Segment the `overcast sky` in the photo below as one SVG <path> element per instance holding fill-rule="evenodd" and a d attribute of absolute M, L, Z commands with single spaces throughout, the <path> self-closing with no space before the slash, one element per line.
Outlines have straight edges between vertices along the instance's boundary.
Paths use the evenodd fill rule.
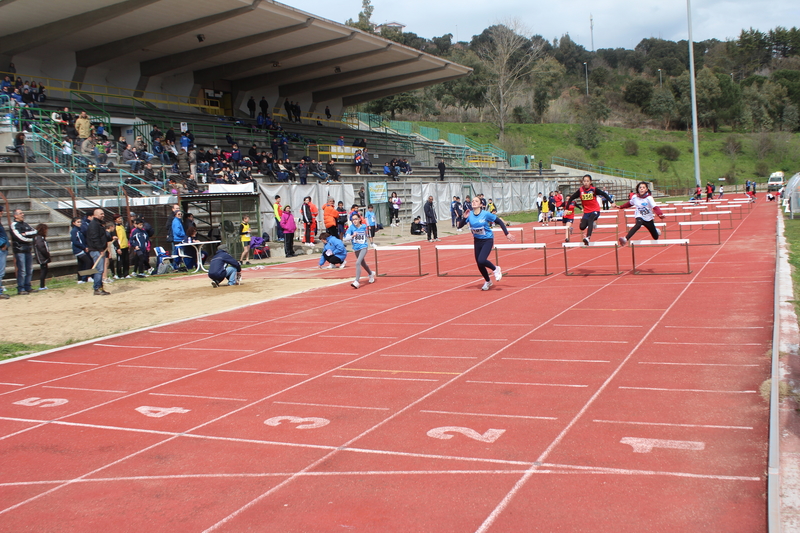
<path fill-rule="evenodd" d="M 375 23 L 395 21 L 406 25 L 406 30 L 427 38 L 451 33 L 461 41 L 467 41 L 493 23 L 516 17 L 534 34 L 538 34 L 549 40 L 568 33 L 573 40 L 591 50 L 590 14 L 594 22 L 594 48 L 633 48 L 644 38 L 653 37 L 676 41 L 687 39 L 688 31 L 686 2 L 681 0 L 606 0 L 602 1 L 568 0 L 544 2 L 540 0 L 501 0 L 497 2 L 481 0 L 372 0 L 374 12 L 371 20 Z M 790 27 L 800 25 L 800 3 L 796 0 L 773 0 L 769 2 L 748 0 L 693 0 L 692 4 L 693 40 L 737 38 L 742 29 L 752 27 L 764 32 L 779 26 Z M 362 4 L 361 0 L 282 0 L 286 5 L 341 23 L 350 18 L 356 19 Z"/>

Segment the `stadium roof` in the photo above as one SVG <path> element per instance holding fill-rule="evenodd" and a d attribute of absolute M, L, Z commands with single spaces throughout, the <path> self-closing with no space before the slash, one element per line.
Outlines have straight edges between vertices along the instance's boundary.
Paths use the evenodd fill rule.
<path fill-rule="evenodd" d="M 0 61 L 15 61 L 15 57 L 44 57 L 54 52 L 74 56 L 74 73 L 68 78 L 81 84 L 95 70 L 121 69 L 123 64 L 129 73 L 138 69 L 137 89 L 144 91 L 153 80 L 175 77 L 191 81 L 189 91 L 207 88 L 233 92 L 237 108 L 245 94 L 277 94 L 281 98 L 310 100 L 315 103 L 341 101 L 343 105 L 351 105 L 468 75 L 469 68 L 269 0 L 85 0 L 75 1 L 31 0 L 2 0 L 0 4 Z M 17 69 L 23 73 L 22 61 L 17 59 Z"/>

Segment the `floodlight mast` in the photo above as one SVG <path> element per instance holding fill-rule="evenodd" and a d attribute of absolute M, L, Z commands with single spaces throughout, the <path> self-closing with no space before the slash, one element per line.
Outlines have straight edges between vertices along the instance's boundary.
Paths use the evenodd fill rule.
<path fill-rule="evenodd" d="M 692 128 L 693 144 L 694 166 L 695 180 L 697 188 L 701 186 L 700 175 L 699 147 L 698 134 L 698 124 L 695 77 L 695 69 L 692 33 L 691 6 L 691 0 L 687 0 L 688 36 L 690 76 L 690 85 L 692 112 Z"/>

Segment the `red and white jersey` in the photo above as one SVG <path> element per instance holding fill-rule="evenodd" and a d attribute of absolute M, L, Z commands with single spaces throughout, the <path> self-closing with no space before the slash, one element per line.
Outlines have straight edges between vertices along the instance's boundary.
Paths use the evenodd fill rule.
<path fill-rule="evenodd" d="M 593 185 L 586 189 L 582 186 L 579 191 L 580 193 L 579 197 L 582 203 L 582 209 L 584 213 L 595 212 L 601 210 L 597 200 L 597 190 Z"/>

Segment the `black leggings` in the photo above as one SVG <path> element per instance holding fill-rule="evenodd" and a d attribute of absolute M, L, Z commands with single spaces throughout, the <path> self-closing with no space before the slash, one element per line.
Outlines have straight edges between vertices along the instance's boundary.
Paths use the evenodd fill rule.
<path fill-rule="evenodd" d="M 40 264 L 40 288 L 45 288 L 46 284 L 46 279 L 48 272 L 48 264 L 46 263 L 44 264 Z"/>
<path fill-rule="evenodd" d="M 586 236 L 591 237 L 594 227 L 594 223 L 599 217 L 600 213 L 596 211 L 594 212 L 585 213 L 582 218 L 580 224 L 580 230 L 587 232 Z"/>
<path fill-rule="evenodd" d="M 488 282 L 490 281 L 488 270 L 495 271 L 495 266 L 487 259 L 493 248 L 494 244 L 493 238 L 485 239 L 475 239 L 474 241 L 474 247 L 475 259 L 480 272 L 484 279 Z"/>
<path fill-rule="evenodd" d="M 630 240 L 637 231 L 643 226 L 648 229 L 654 241 L 659 239 L 659 234 L 656 228 L 654 221 L 651 220 L 649 221 L 637 217 L 635 220 L 635 224 L 629 231 L 626 237 L 627 240 Z"/>

